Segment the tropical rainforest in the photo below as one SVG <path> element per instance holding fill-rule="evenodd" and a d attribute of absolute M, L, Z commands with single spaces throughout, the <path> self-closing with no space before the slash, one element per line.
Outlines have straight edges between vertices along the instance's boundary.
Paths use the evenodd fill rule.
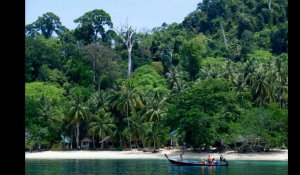
<path fill-rule="evenodd" d="M 73 20 L 78 25 L 73 31 L 65 27 L 58 16 L 51 12 L 45 13 L 34 22 L 25 26 L 25 151 L 82 149 L 82 139 L 87 138 L 92 140 L 92 149 L 111 149 L 122 150 L 137 147 L 147 147 L 158 148 L 171 145 L 170 140 L 175 137 L 179 146 L 185 143 L 187 147 L 200 151 L 215 147 L 221 151 L 231 149 L 241 152 L 248 151 L 267 151 L 273 148 L 288 148 L 288 0 L 203 0 L 181 23 L 163 24 L 148 31 L 138 32 L 134 27 L 127 24 L 120 29 L 115 28 L 109 14 L 102 9 L 94 9 Z M 100 140 L 109 137 L 113 144 L 109 146 Z"/>

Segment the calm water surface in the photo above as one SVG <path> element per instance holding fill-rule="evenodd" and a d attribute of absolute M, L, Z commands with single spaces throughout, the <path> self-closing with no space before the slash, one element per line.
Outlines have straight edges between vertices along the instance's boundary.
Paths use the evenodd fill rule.
<path fill-rule="evenodd" d="M 146 160 L 142 159 L 126 160 L 98 160 L 94 159 L 88 160 L 32 160 L 26 159 L 25 166 L 25 174 L 28 175 L 99 175 L 128 175 L 192 175 L 288 175 L 288 161 L 244 161 L 240 160 L 230 161 L 230 165 L 227 167 L 186 167 L 174 166 L 169 163 L 168 160 Z"/>

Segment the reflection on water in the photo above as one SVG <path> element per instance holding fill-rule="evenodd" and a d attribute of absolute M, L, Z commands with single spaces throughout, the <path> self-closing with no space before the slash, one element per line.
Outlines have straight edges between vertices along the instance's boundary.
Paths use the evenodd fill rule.
<path fill-rule="evenodd" d="M 223 174 L 223 172 L 229 167 L 215 167 L 211 166 L 207 167 L 203 166 L 195 167 L 190 167 L 174 166 L 170 166 L 169 170 L 169 174 L 184 175 L 189 174 L 193 174 L 193 175 L 197 174 L 198 175 L 219 175 Z"/>
<path fill-rule="evenodd" d="M 127 175 L 142 175 L 140 174 L 149 175 L 288 175 L 288 162 L 286 161 L 231 161 L 228 167 L 221 166 L 217 167 L 210 166 L 206 167 L 201 166 L 197 167 L 172 166 L 168 161 L 163 159 L 155 160 L 145 160 L 141 159 L 129 160 L 95 160 L 97 159 L 89 160 L 28 160 L 27 158 L 25 165 L 25 174 L 28 175 L 77 175 L 94 175 L 98 174 L 113 175 L 120 175 L 118 174 Z"/>

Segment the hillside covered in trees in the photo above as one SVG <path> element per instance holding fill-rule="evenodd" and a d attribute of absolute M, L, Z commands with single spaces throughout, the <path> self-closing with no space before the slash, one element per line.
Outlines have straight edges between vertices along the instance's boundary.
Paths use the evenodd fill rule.
<path fill-rule="evenodd" d="M 88 137 L 93 141 L 93 148 L 101 149 L 108 145 L 98 143 L 109 135 L 113 143 L 111 149 L 122 149 L 134 147 L 154 147 L 169 146 L 171 137 L 170 132 L 174 131 L 179 144 L 185 142 L 187 146 L 197 150 L 214 146 L 221 150 L 227 149 L 265 151 L 274 148 L 288 147 L 288 0 L 204 0 L 180 23 L 164 24 L 145 33 L 137 32 L 133 26 L 125 26 L 119 30 L 115 29 L 108 13 L 101 9 L 86 12 L 73 21 L 79 25 L 73 30 L 68 29 L 60 22 L 60 18 L 51 12 L 45 13 L 34 22 L 25 26 L 25 81 L 25 150 L 53 149 L 58 150 L 81 148 L 81 140 Z"/>

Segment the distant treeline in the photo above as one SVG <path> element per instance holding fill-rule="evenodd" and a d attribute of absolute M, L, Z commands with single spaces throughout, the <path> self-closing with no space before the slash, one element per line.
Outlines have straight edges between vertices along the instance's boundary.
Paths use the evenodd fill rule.
<path fill-rule="evenodd" d="M 288 147 L 288 36 L 288 0 L 204 0 L 180 23 L 164 24 L 147 32 L 136 32 L 133 26 L 125 26 L 117 31 L 114 27 L 109 14 L 100 9 L 91 10 L 73 21 L 79 25 L 73 30 L 69 30 L 60 22 L 60 18 L 51 12 L 45 13 L 34 22 L 25 27 L 26 38 L 25 71 L 26 88 L 25 101 L 25 150 L 81 148 L 81 139 L 90 138 L 93 142 L 93 148 L 108 148 L 106 142 L 98 142 L 110 135 L 111 148 L 122 149 L 133 147 L 154 147 L 169 146 L 171 137 L 180 145 L 184 142 L 195 150 L 215 146 L 222 150 L 231 148 L 240 151 L 266 151 L 272 148 Z"/>

